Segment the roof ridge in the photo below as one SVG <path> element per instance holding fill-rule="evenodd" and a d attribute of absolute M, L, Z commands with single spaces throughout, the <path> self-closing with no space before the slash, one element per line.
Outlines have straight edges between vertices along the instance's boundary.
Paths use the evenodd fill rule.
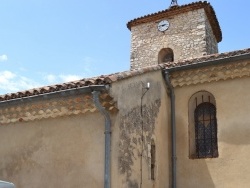
<path fill-rule="evenodd" d="M 250 47 L 245 49 L 239 50 L 220 53 L 203 56 L 191 59 L 187 59 L 179 61 L 173 62 L 168 62 L 163 64 L 159 64 L 131 70 L 128 70 L 111 74 L 97 76 L 90 78 L 85 78 L 78 80 L 63 83 L 59 84 L 43 86 L 43 87 L 34 88 L 14 93 L 10 93 L 2 95 L 0 95 L 0 101 L 5 101 L 13 99 L 25 97 L 34 96 L 46 93 L 49 93 L 57 91 L 61 91 L 69 89 L 78 88 L 94 85 L 103 85 L 110 84 L 117 81 L 136 76 L 149 72 L 166 69 L 181 66 L 185 66 L 191 64 L 200 63 L 211 60 L 217 60 L 223 58 L 228 58 L 232 57 L 246 54 L 250 54 Z"/>

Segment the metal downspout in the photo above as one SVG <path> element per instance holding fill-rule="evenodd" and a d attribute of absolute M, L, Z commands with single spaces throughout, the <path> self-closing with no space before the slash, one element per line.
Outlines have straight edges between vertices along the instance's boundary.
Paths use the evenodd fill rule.
<path fill-rule="evenodd" d="M 87 86 L 74 88 L 63 90 L 56 91 L 52 92 L 39 94 L 37 95 L 22 97 L 1 101 L 0 102 L 0 106 L 4 105 L 8 105 L 21 103 L 26 102 L 31 102 L 39 99 L 42 100 L 50 99 L 60 97 L 73 96 L 71 95 L 80 94 L 90 93 L 93 91 L 103 91 L 108 89 L 108 86 L 106 85 L 90 85 L 92 86 Z"/>
<path fill-rule="evenodd" d="M 102 114 L 105 118 L 105 167 L 104 184 L 104 188 L 110 188 L 111 186 L 110 180 L 111 178 L 110 170 L 111 158 L 111 120 L 109 114 L 101 104 L 99 100 L 100 91 L 94 91 L 92 92 L 93 96 L 93 100 L 96 107 Z"/>
<path fill-rule="evenodd" d="M 174 89 L 170 81 L 169 77 L 169 73 L 166 69 L 165 71 L 165 80 L 169 90 L 170 90 L 171 109 L 171 142 L 172 166 L 172 170 L 171 168 L 172 174 L 172 188 L 176 188 L 176 130 L 175 113 L 175 98 Z"/>

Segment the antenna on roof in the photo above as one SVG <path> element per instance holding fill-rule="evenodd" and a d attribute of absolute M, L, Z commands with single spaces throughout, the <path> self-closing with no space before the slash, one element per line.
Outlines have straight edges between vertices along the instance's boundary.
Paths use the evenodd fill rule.
<path fill-rule="evenodd" d="M 178 6 L 177 0 L 172 0 L 171 3 L 170 8 L 176 6 Z"/>

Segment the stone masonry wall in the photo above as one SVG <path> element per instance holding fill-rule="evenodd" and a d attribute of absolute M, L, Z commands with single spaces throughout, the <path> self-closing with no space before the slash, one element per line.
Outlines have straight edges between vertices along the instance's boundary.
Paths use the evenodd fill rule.
<path fill-rule="evenodd" d="M 213 34 L 212 28 L 210 24 L 209 25 L 209 21 L 206 15 L 206 22 L 205 20 L 206 25 L 205 23 L 206 27 L 206 52 L 207 54 L 204 53 L 204 55 L 206 55 L 218 53 L 218 47 L 216 38 Z"/>
<path fill-rule="evenodd" d="M 135 26 L 131 28 L 132 35 L 131 44 L 131 69 L 135 69 L 139 68 L 158 64 L 158 54 L 161 49 L 166 48 L 172 48 L 174 55 L 174 61 L 193 58 L 217 52 L 217 43 L 206 15 L 204 9 L 198 9 L 190 12 L 177 15 L 173 17 L 165 18 L 169 21 L 170 25 L 168 29 L 164 32 L 158 31 L 157 26 L 162 19 L 139 25 Z"/>

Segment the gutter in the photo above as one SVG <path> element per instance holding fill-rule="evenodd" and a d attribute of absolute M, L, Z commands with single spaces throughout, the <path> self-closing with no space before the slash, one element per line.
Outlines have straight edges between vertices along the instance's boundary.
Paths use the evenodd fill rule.
<path fill-rule="evenodd" d="M 110 180 L 111 178 L 110 168 L 111 160 L 111 120 L 109 114 L 101 104 L 99 100 L 100 91 L 94 91 L 92 92 L 93 96 L 93 100 L 96 107 L 101 113 L 104 116 L 105 120 L 105 133 L 104 131 L 105 137 L 105 164 L 104 175 L 105 173 L 104 182 L 104 188 L 110 188 L 111 186 Z"/>
<path fill-rule="evenodd" d="M 93 100 L 96 107 L 102 114 L 105 118 L 105 161 L 104 188 L 110 188 L 110 181 L 111 177 L 110 172 L 110 166 L 111 162 L 110 158 L 111 154 L 111 122 L 109 114 L 101 104 L 99 100 L 99 95 L 101 91 L 108 90 L 110 86 L 106 85 L 91 85 L 89 86 L 88 86 L 63 90 L 47 93 L 40 94 L 31 96 L 13 99 L 2 101 L 0 101 L 0 107 L 3 106 L 12 105 L 24 102 L 33 102 L 39 100 L 46 100 L 59 97 L 64 97 L 73 95 L 77 94 L 92 93 L 93 97 Z"/>
<path fill-rule="evenodd" d="M 185 65 L 178 66 L 178 67 L 169 68 L 165 69 L 170 73 L 172 72 L 184 70 L 196 68 L 200 68 L 208 66 L 212 66 L 217 65 L 229 63 L 239 63 L 236 61 L 249 60 L 250 58 L 250 53 L 245 53 L 247 54 L 240 54 L 235 56 L 220 58 L 212 60 L 203 61 L 198 63 Z"/>
<path fill-rule="evenodd" d="M 33 102 L 38 100 L 45 99 L 45 100 L 60 97 L 64 97 L 73 95 L 78 94 L 90 93 L 93 91 L 103 91 L 108 89 L 110 87 L 106 85 L 89 85 L 91 86 L 86 86 L 82 87 L 74 88 L 52 92 L 45 93 L 31 96 L 17 98 L 8 100 L 0 101 L 0 106 L 5 105 L 13 105 L 22 102 Z"/>
<path fill-rule="evenodd" d="M 172 162 L 171 167 L 172 177 L 171 175 L 172 184 L 171 188 L 176 188 L 176 130 L 175 113 L 175 98 L 174 89 L 171 83 L 169 78 L 169 74 L 168 70 L 165 70 L 165 81 L 168 88 L 170 92 L 171 108 L 171 160 Z"/>

